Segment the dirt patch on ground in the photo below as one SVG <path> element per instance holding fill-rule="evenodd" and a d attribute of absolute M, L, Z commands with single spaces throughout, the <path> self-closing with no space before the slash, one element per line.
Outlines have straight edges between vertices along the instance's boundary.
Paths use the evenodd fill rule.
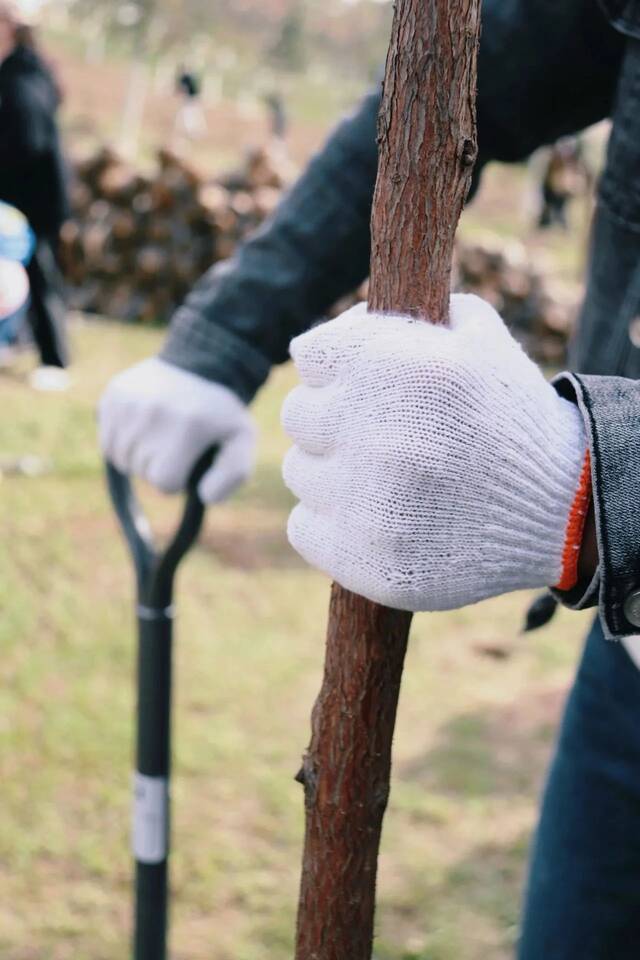
<path fill-rule="evenodd" d="M 422 756 L 414 759 L 401 769 L 402 778 L 423 783 L 431 790 L 455 796 L 462 794 L 481 797 L 536 794 L 547 766 L 552 742 L 566 694 L 566 687 L 538 690 L 505 707 L 490 705 L 459 714 L 446 723 L 440 730 L 435 747 Z"/>

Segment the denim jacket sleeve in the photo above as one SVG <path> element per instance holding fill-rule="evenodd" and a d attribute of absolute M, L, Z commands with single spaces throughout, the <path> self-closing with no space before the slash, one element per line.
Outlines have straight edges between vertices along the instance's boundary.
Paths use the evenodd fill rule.
<path fill-rule="evenodd" d="M 591 458 L 594 507 L 599 555 L 599 568 L 592 582 L 579 584 L 570 592 L 556 594 L 564 604 L 574 609 L 598 605 L 605 635 L 609 639 L 623 639 L 640 633 L 640 513 L 637 508 L 640 473 L 640 382 L 626 378 L 570 374 L 564 373 L 555 379 L 554 386 L 562 396 L 577 403 L 584 420 Z"/>
<path fill-rule="evenodd" d="M 342 122 L 273 215 L 231 259 L 216 265 L 201 279 L 174 316 L 162 356 L 170 362 L 230 387 L 248 402 L 267 377 L 272 364 L 287 360 L 290 339 L 319 319 L 338 298 L 357 288 L 367 275 L 369 262 L 369 218 L 377 168 L 376 129 L 379 95 L 377 91 L 368 95 L 354 114 Z"/>
<path fill-rule="evenodd" d="M 370 249 L 369 221 L 377 167 L 376 124 L 380 93 L 376 91 L 367 96 L 357 111 L 340 125 L 281 204 L 273 217 L 228 261 L 206 273 L 174 316 L 161 356 L 172 363 L 226 385 L 248 402 L 267 377 L 272 364 L 287 360 L 289 340 L 319 319 L 338 298 L 356 288 L 368 273 Z M 607 23 L 597 0 L 563 0 L 562 4 L 542 0 L 485 0 L 479 62 L 478 98 L 479 168 L 490 159 L 513 161 L 524 158 L 537 147 L 603 118 L 610 110 L 622 48 L 622 38 Z"/>

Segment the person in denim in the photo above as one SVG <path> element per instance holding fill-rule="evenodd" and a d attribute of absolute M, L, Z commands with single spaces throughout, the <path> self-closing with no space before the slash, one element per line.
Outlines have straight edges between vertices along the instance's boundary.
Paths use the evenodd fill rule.
<path fill-rule="evenodd" d="M 0 199 L 20 210 L 28 219 L 37 239 L 36 248 L 27 268 L 30 280 L 31 296 L 28 319 L 42 366 L 56 368 L 58 381 L 62 383 L 67 376 L 61 371 L 69 365 L 69 349 L 66 330 L 66 309 L 63 278 L 57 261 L 60 229 L 69 212 L 67 177 L 56 118 L 62 95 L 51 70 L 37 49 L 33 31 L 25 22 L 21 8 L 11 0 L 0 0 Z"/>
<path fill-rule="evenodd" d="M 18 261 L 6 259 L 0 256 L 0 360 L 6 348 L 13 346 L 17 340 L 19 331 L 24 318 L 29 296 L 29 286 L 28 279 L 25 269 Z"/>
<path fill-rule="evenodd" d="M 635 636 L 640 630 L 640 515 L 638 498 L 640 378 L 640 0 L 485 0 L 479 62 L 477 186 L 483 167 L 491 161 L 518 162 L 540 147 L 610 116 L 613 126 L 604 172 L 599 185 L 586 294 L 570 362 L 575 373 L 558 379 L 555 389 L 579 407 L 591 455 L 597 569 L 560 597 L 569 607 L 600 607 L 568 703 L 546 790 L 532 856 L 519 952 L 520 960 L 635 960 L 640 954 L 640 676 Z M 201 491 L 213 500 L 227 494 L 251 471 L 250 434 L 243 410 L 267 378 L 273 365 L 288 360 L 290 339 L 311 327 L 337 299 L 356 288 L 367 275 L 370 255 L 369 221 L 377 166 L 376 123 L 380 94 L 377 89 L 339 126 L 270 219 L 234 256 L 205 275 L 176 313 L 160 356 L 118 376 L 108 388 L 99 411 L 104 453 L 166 489 L 180 489 L 198 452 L 214 441 L 221 444 L 224 474 Z M 207 432 L 207 410 L 224 409 L 230 412 Z M 180 422 L 173 449 L 166 449 L 174 420 Z M 147 428 L 153 419 L 156 440 Z M 188 393 L 192 407 L 180 402 Z"/>
<path fill-rule="evenodd" d="M 0 365 L 11 360 L 13 347 L 18 341 L 21 329 L 25 321 L 29 302 L 29 281 L 25 268 L 29 264 L 33 251 L 35 242 L 33 233 L 25 217 L 15 208 L 0 201 Z"/>

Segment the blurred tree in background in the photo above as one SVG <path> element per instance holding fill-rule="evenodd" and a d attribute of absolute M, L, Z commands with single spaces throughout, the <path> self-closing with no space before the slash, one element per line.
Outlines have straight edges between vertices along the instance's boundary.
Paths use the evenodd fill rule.
<path fill-rule="evenodd" d="M 268 52 L 269 59 L 276 67 L 293 73 L 301 71 L 305 67 L 307 60 L 305 48 L 306 39 L 305 34 L 305 14 L 303 4 L 296 1 L 283 17 L 279 33 L 274 43 Z"/>
<path fill-rule="evenodd" d="M 234 49 L 238 58 L 255 66 L 271 66 L 293 72 L 303 71 L 309 62 L 319 62 L 369 78 L 380 68 L 387 45 L 391 4 L 385 0 L 127 0 L 118 4 L 111 0 L 51 0 L 52 5 L 67 11 L 72 22 L 85 31 L 100 29 L 107 49 L 128 42 L 132 32 L 144 33 L 149 54 L 154 57 L 165 55 L 168 51 L 188 48 L 195 38 L 207 37 L 212 47 L 222 47 Z M 366 29 L 363 29 L 363 16 L 366 12 Z"/>
<path fill-rule="evenodd" d="M 68 65 L 71 60 L 78 65 L 72 72 L 76 79 L 66 113 L 72 124 L 95 128 L 97 137 L 109 140 L 132 160 L 147 150 L 151 140 L 158 139 L 159 98 L 170 112 L 176 88 L 176 76 L 185 69 L 196 76 L 208 110 L 221 103 L 234 104 L 243 116 L 264 114 L 268 102 L 280 102 L 293 128 L 298 121 L 325 129 L 350 107 L 380 73 L 387 46 L 391 12 L 390 0 L 114 0 L 43 0 L 47 10 L 42 20 L 49 49 Z M 90 104 L 82 94 L 82 64 L 94 67 L 111 65 L 120 79 Z M 119 81 L 126 74 L 126 94 Z M 119 107 L 112 106 L 115 96 L 119 97 Z"/>

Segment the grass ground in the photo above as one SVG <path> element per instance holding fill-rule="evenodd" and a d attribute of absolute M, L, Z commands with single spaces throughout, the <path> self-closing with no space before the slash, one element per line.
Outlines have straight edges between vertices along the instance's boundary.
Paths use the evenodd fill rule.
<path fill-rule="evenodd" d="M 96 398 L 111 373 L 155 349 L 158 332 L 94 323 L 76 328 L 74 386 L 67 395 L 33 395 L 21 377 L 3 377 L 0 457 L 33 452 L 51 460 L 51 472 L 36 479 L 6 477 L 1 483 L 0 666 L 0 954 L 4 960 L 123 960 L 130 930 L 131 869 L 128 851 L 129 773 L 132 753 L 133 677 L 132 585 L 128 561 L 107 503 L 94 439 Z M 288 547 L 283 532 L 290 499 L 279 480 L 279 462 L 287 443 L 278 426 L 278 407 L 293 374 L 287 368 L 274 376 L 255 408 L 262 431 L 257 476 L 235 500 L 209 512 L 205 536 L 183 570 L 179 587 L 175 758 L 172 956 L 177 960 L 283 960 L 290 959 L 302 831 L 302 796 L 293 778 L 307 742 L 310 709 L 320 682 L 327 594 L 326 579 L 303 566 Z M 381 855 L 376 955 L 379 960 L 507 960 L 518 931 L 518 907 L 538 794 L 586 619 L 563 611 L 551 627 L 529 638 L 517 635 L 528 596 L 515 595 L 451 614 L 416 617 L 404 683 L 395 746 L 393 788 Z M 173 503 L 145 492 L 158 528 L 168 530 Z M 486 653 L 494 647 L 507 655 L 500 660 Z"/>

